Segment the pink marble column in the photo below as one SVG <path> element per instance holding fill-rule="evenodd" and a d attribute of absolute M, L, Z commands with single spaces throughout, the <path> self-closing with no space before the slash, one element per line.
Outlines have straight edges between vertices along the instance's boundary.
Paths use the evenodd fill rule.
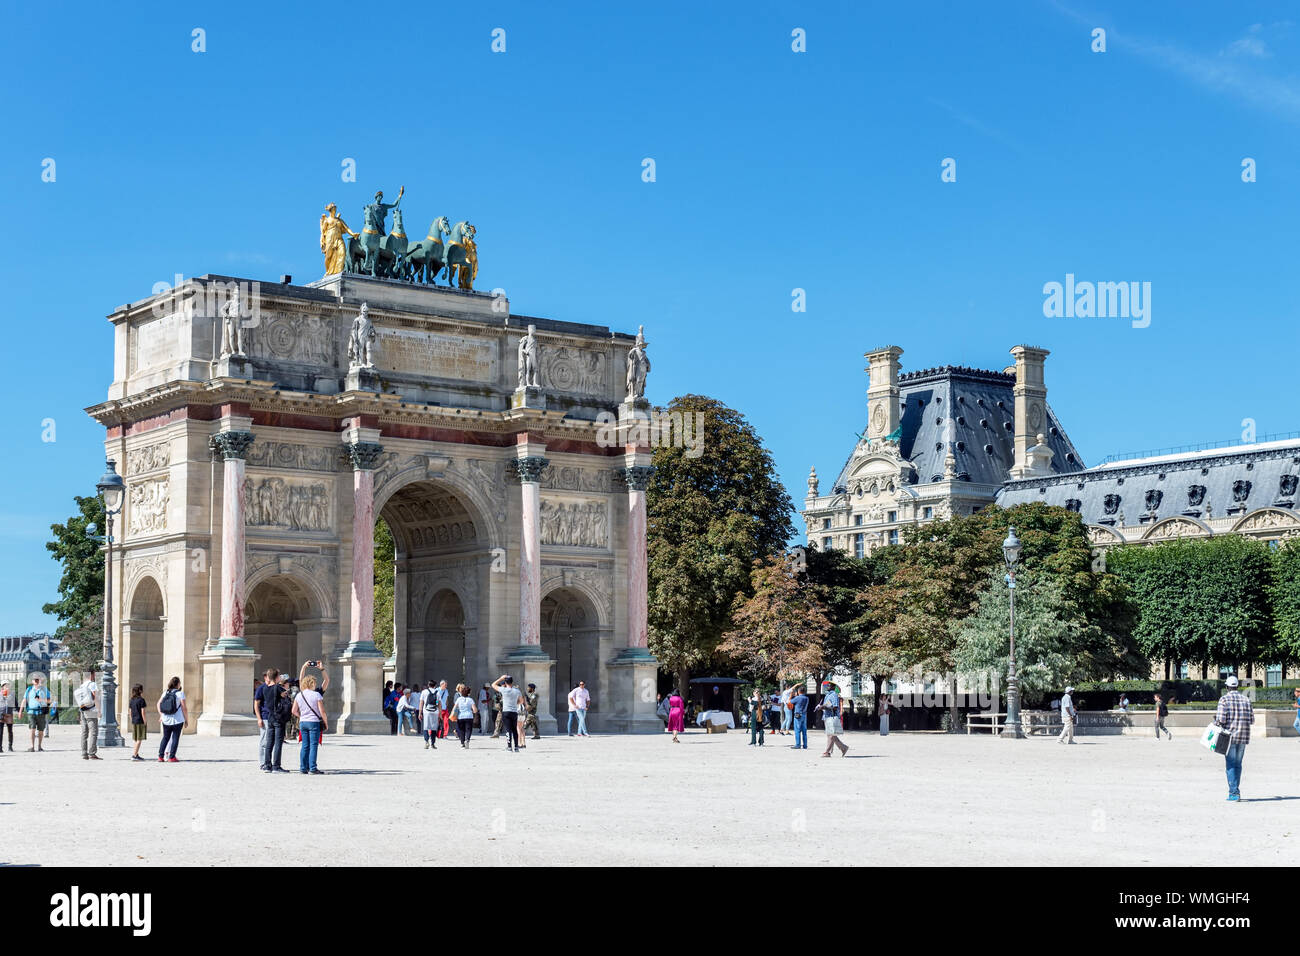
<path fill-rule="evenodd" d="M 634 466 L 624 469 L 623 476 L 628 488 L 627 535 L 627 613 L 628 625 L 627 648 L 648 649 L 648 599 L 646 489 L 653 469 L 646 466 Z"/>
<path fill-rule="evenodd" d="M 540 572 L 541 566 L 540 543 L 540 478 L 548 461 L 539 455 L 516 459 L 514 464 L 521 483 L 521 534 L 519 568 L 520 611 L 519 615 L 520 645 L 540 647 Z"/>
<path fill-rule="evenodd" d="M 374 576 L 373 550 L 374 546 L 374 467 L 382 451 L 382 446 L 368 442 L 355 442 L 347 446 L 354 465 L 354 492 L 350 635 L 349 647 L 378 651 L 373 642 Z"/>
<path fill-rule="evenodd" d="M 245 502 L 244 497 L 245 455 L 254 435 L 244 431 L 225 431 L 212 436 L 211 447 L 223 455 L 222 536 L 221 571 L 221 600 L 220 633 L 215 646 L 225 649 L 244 649 L 248 647 L 244 639 L 245 567 Z"/>

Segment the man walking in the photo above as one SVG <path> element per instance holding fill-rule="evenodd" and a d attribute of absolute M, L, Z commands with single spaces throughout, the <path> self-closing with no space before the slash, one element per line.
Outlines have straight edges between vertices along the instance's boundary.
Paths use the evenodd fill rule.
<path fill-rule="evenodd" d="M 43 752 L 43 741 L 46 730 L 46 716 L 50 703 L 50 695 L 48 690 L 42 686 L 43 678 L 36 674 L 24 694 L 23 709 L 28 714 L 31 736 L 31 744 L 27 752 Z"/>
<path fill-rule="evenodd" d="M 269 715 L 265 696 L 269 688 L 276 686 L 278 674 L 278 669 L 267 669 L 264 673 L 262 682 L 255 690 L 253 707 L 259 730 L 259 769 L 263 771 L 269 771 L 269 761 L 268 757 L 270 736 L 268 719 Z"/>
<path fill-rule="evenodd" d="M 820 756 L 827 757 L 832 756 L 833 748 L 839 747 L 841 755 L 846 755 L 849 748 L 840 740 L 840 735 L 843 731 L 842 722 L 842 701 L 831 682 L 823 682 L 824 695 L 820 706 L 824 720 L 824 725 L 827 742 L 826 751 Z"/>
<path fill-rule="evenodd" d="M 481 733 L 486 734 L 491 733 L 493 725 L 492 707 L 493 696 L 488 684 L 484 684 L 478 694 L 478 711 L 481 723 Z"/>
<path fill-rule="evenodd" d="M 1165 720 L 1168 714 L 1168 708 L 1160 693 L 1154 695 L 1156 711 L 1155 712 L 1155 735 L 1158 740 L 1162 731 L 1168 736 L 1168 739 L 1172 739 L 1172 735 L 1165 725 Z"/>
<path fill-rule="evenodd" d="M 527 712 L 524 729 L 526 736 L 531 729 L 531 739 L 540 739 L 539 726 L 537 715 L 539 707 L 540 699 L 534 683 L 528 683 L 525 697 Z"/>
<path fill-rule="evenodd" d="M 1074 691 L 1073 686 L 1067 686 L 1060 702 L 1060 712 L 1062 723 L 1062 730 L 1057 740 L 1063 744 L 1075 744 L 1074 737 L 1074 727 L 1077 714 L 1071 695 Z"/>
<path fill-rule="evenodd" d="M 501 698 L 501 725 L 506 735 L 508 751 L 518 752 L 519 748 L 518 733 L 518 718 L 519 702 L 522 696 L 522 692 L 514 686 L 512 678 L 508 675 L 504 675 L 492 684 L 493 689 L 499 693 Z"/>
<path fill-rule="evenodd" d="M 441 679 L 438 685 L 437 696 L 440 712 L 440 725 L 438 729 L 438 739 L 445 739 L 448 733 L 448 722 L 450 718 L 450 711 L 449 707 L 451 700 L 446 679 Z M 432 689 L 432 682 L 428 685 Z"/>
<path fill-rule="evenodd" d="M 587 710 L 590 702 L 590 694 L 585 686 L 585 681 L 579 681 L 578 685 L 568 694 L 568 700 L 570 713 L 569 720 L 569 735 L 572 736 L 572 724 L 575 713 L 578 721 L 578 736 L 585 737 L 589 736 L 586 725 Z"/>
<path fill-rule="evenodd" d="M 1228 689 L 1218 702 L 1214 722 L 1230 735 L 1230 745 L 1225 755 L 1228 790 L 1227 801 L 1236 802 L 1240 800 L 1239 788 L 1245 749 L 1249 742 L 1251 726 L 1253 722 L 1253 708 L 1248 698 L 1237 690 L 1239 684 L 1237 676 L 1229 676 L 1225 682 Z"/>
<path fill-rule="evenodd" d="M 792 719 L 794 735 L 796 739 L 793 749 L 808 749 L 807 718 L 808 699 L 804 686 L 798 686 L 792 701 Z"/>
<path fill-rule="evenodd" d="M 83 759 L 101 760 L 97 754 L 97 742 L 100 706 L 99 697 L 94 679 L 95 673 L 92 669 L 87 672 L 87 680 L 77 688 L 74 698 L 79 710 L 79 721 L 81 725 L 81 747 Z"/>
<path fill-rule="evenodd" d="M 263 705 L 266 727 L 266 744 L 264 772 L 271 773 L 287 773 L 282 766 L 282 754 L 286 725 L 291 716 L 292 703 L 289 698 L 289 674 L 279 674 L 274 681 L 263 689 Z"/>

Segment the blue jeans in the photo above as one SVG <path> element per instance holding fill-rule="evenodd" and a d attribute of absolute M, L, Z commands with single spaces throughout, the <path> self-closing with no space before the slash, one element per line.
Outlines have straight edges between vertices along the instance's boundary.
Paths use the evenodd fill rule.
<path fill-rule="evenodd" d="M 317 769 L 317 755 L 320 742 L 321 727 L 317 721 L 308 723 L 300 723 L 301 742 L 300 747 L 300 772 L 305 773 Z"/>
<path fill-rule="evenodd" d="M 1225 755 L 1226 761 L 1226 774 L 1230 796 L 1239 796 L 1239 787 L 1246 743 L 1235 742 L 1230 745 Z"/>
<path fill-rule="evenodd" d="M 790 731 L 792 724 L 792 713 L 793 712 L 783 707 L 781 713 L 781 730 L 786 731 Z"/>
<path fill-rule="evenodd" d="M 407 733 L 408 727 L 412 730 L 418 730 L 415 712 L 411 710 L 403 710 L 399 711 L 400 723 L 399 731 L 402 735 Z"/>
<path fill-rule="evenodd" d="M 588 733 L 586 722 L 586 709 L 581 709 L 576 712 L 578 720 L 578 733 L 581 735 L 587 735 Z"/>
<path fill-rule="evenodd" d="M 807 749 L 808 745 L 807 726 L 807 721 L 806 714 L 793 714 L 793 727 L 796 740 L 794 747 L 798 748 Z"/>
<path fill-rule="evenodd" d="M 1293 728 L 1300 734 L 1300 710 L 1297 710 L 1297 715 L 1295 720 L 1293 724 Z"/>

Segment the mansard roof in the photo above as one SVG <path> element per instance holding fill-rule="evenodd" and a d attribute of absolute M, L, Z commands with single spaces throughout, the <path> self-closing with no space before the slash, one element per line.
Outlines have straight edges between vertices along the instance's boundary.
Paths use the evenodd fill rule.
<path fill-rule="evenodd" d="M 1113 524 L 1123 512 L 1126 525 L 1148 524 L 1179 515 L 1204 519 L 1207 502 L 1214 518 L 1238 515 L 1264 507 L 1295 509 L 1300 471 L 1300 439 L 1287 440 L 1125 460 L 1065 474 L 1007 482 L 996 499 L 1004 507 L 1035 501 L 1077 509 L 1086 524 Z"/>
<path fill-rule="evenodd" d="M 949 442 L 953 445 L 957 474 L 972 482 L 995 485 L 1003 484 L 1014 461 L 1014 374 L 950 365 L 905 373 L 899 376 L 901 422 L 900 453 L 914 464 L 919 484 L 941 478 Z M 1074 471 L 1084 467 L 1081 458 L 1049 404 L 1044 432 L 1045 442 L 1053 451 L 1053 471 Z M 843 466 L 832 489 L 846 486 L 852 461 L 857 457 L 856 449 Z"/>

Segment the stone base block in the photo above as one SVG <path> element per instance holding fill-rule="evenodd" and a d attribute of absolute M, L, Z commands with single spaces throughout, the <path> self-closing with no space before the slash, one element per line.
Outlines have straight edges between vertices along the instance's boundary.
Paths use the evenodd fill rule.
<path fill-rule="evenodd" d="M 340 672 L 342 711 L 330 722 L 331 732 L 349 734 L 387 734 L 390 730 L 389 719 L 382 714 L 383 678 L 384 656 L 372 644 L 368 647 L 349 647 L 332 660 Z"/>
<path fill-rule="evenodd" d="M 607 665 L 608 688 L 603 727 L 611 733 L 662 733 L 664 725 L 656 713 L 657 700 L 658 661 L 648 650 L 641 648 L 625 648 L 614 656 Z"/>
<path fill-rule="evenodd" d="M 528 386 L 516 390 L 512 396 L 511 409 L 524 408 L 542 410 L 546 409 L 546 400 L 539 387 Z"/>
<path fill-rule="evenodd" d="M 199 659 L 202 668 L 203 708 L 196 722 L 196 733 L 207 736 L 248 736 L 258 734 L 257 720 L 251 715 L 251 698 L 255 665 L 260 656 L 251 649 L 220 648 L 201 655 Z M 187 707 L 195 695 L 187 694 Z"/>
<path fill-rule="evenodd" d="M 249 380 L 253 378 L 254 372 L 252 364 L 245 355 L 231 355 L 219 359 L 217 363 L 217 370 L 216 377 L 224 377 Z"/>
<path fill-rule="evenodd" d="M 346 376 L 345 385 L 345 391 L 380 391 L 380 380 L 376 370 L 372 367 L 358 368 L 350 368 Z"/>

